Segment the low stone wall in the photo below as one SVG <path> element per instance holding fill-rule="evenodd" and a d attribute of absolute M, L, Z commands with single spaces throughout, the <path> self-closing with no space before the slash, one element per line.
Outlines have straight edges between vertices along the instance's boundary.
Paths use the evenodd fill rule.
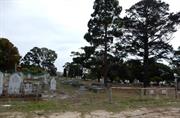
<path fill-rule="evenodd" d="M 136 94 L 137 92 L 141 97 L 145 96 L 154 97 L 158 98 L 162 96 L 163 97 L 168 97 L 173 98 L 177 97 L 178 91 L 176 93 L 176 89 L 175 88 L 165 87 L 151 87 L 147 88 L 133 87 L 111 87 L 113 93 L 113 91 L 122 91 Z"/>

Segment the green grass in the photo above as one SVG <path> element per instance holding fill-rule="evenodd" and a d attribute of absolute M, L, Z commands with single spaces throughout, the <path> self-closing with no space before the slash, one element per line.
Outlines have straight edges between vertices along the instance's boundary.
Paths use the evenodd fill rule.
<path fill-rule="evenodd" d="M 23 102 L 17 101 L 13 101 L 5 103 L 4 102 L 0 104 L 10 104 L 13 106 L 9 107 L 0 108 L 0 112 L 13 111 L 26 112 L 35 111 L 54 112 L 62 111 L 63 112 L 68 111 L 72 111 L 89 112 L 95 110 L 100 110 L 98 109 L 105 110 L 114 112 L 118 112 L 127 109 L 132 109 L 144 107 L 169 107 L 171 106 L 176 107 L 180 107 L 180 102 L 179 100 L 171 99 L 159 99 L 131 97 L 127 98 L 120 97 L 114 96 L 113 99 L 112 103 L 109 103 L 107 97 L 108 96 L 104 93 L 97 94 L 93 93 L 87 93 L 77 98 L 73 98 L 66 100 L 55 100 L 55 99 L 47 101 L 37 101 L 39 102 L 31 101 L 21 101 Z"/>

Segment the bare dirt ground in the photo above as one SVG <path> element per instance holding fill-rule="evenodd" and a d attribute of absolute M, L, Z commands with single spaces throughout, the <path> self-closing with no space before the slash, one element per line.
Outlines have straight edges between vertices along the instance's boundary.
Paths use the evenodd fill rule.
<path fill-rule="evenodd" d="M 30 113 L 23 113 L 19 112 L 7 113 L 9 112 L 4 113 L 0 113 L 0 118 L 180 118 L 180 108 L 155 108 L 151 109 L 143 108 L 139 108 L 141 109 L 132 110 L 128 110 L 117 113 L 108 112 L 103 110 L 99 110 L 88 113 L 83 113 L 85 114 L 78 112 L 71 112 L 55 113 L 47 114 L 43 112 L 39 111 Z"/>

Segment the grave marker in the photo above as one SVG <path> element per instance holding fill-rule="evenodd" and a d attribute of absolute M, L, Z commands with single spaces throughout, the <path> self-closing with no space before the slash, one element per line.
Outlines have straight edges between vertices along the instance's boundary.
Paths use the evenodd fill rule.
<path fill-rule="evenodd" d="M 155 93 L 153 89 L 149 91 L 150 96 L 151 95 L 154 95 Z"/>
<path fill-rule="evenodd" d="M 52 91 L 56 91 L 56 82 L 55 78 L 52 78 L 50 82 L 50 90 Z"/>
<path fill-rule="evenodd" d="M 9 81 L 8 90 L 8 94 L 11 95 L 15 95 L 20 93 L 20 89 L 22 81 L 21 77 L 16 73 L 12 74 Z"/>
<path fill-rule="evenodd" d="M 27 95 L 32 94 L 33 88 L 32 84 L 31 83 L 28 83 L 24 84 L 24 94 Z"/>

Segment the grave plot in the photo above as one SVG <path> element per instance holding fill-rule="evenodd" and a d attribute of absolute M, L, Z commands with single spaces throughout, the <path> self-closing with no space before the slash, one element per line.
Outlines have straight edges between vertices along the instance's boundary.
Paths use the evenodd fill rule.
<path fill-rule="evenodd" d="M 15 98 L 22 99 L 27 100 L 25 99 L 32 100 L 37 98 L 39 99 L 41 95 L 42 91 L 42 82 L 43 78 L 38 78 L 34 79 L 33 77 L 28 78 L 30 77 L 25 76 L 21 73 L 15 73 L 9 76 L 3 76 L 3 73 L 0 72 L 0 98 L 6 100 L 8 100 L 5 98 L 13 98 L 12 101 Z"/>
<path fill-rule="evenodd" d="M 39 79 L 34 79 L 28 78 L 27 80 L 27 78 L 23 80 L 23 96 L 33 96 L 31 97 L 36 96 L 42 96 L 40 95 L 42 90 L 41 91 L 42 87 L 41 88 L 42 84 L 41 86 L 41 80 Z"/>

